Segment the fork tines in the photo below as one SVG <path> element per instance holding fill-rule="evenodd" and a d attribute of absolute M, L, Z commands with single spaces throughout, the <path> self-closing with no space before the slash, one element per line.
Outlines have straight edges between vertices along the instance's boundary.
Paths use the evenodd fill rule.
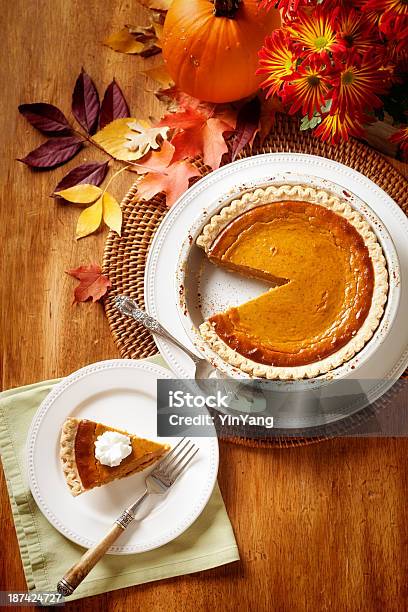
<path fill-rule="evenodd" d="M 155 474 L 162 476 L 173 483 L 181 474 L 190 463 L 194 457 L 198 452 L 199 448 L 192 442 L 188 439 L 182 438 L 176 445 L 164 458 L 158 465 L 154 471 Z"/>

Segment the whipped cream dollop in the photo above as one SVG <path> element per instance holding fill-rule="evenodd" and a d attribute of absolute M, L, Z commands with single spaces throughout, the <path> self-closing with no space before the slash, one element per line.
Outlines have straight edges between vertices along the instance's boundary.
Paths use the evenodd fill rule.
<path fill-rule="evenodd" d="M 94 444 L 95 444 L 95 458 L 102 464 L 111 467 L 120 465 L 121 461 L 129 455 L 132 451 L 132 449 L 130 437 L 120 433 L 111 431 L 107 431 L 98 437 Z"/>

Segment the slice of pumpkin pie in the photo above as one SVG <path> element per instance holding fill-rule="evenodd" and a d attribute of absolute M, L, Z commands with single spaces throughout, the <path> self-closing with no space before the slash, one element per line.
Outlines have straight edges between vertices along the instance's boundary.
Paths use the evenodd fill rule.
<path fill-rule="evenodd" d="M 143 470 L 156 462 L 169 450 L 169 446 L 141 438 L 135 435 L 91 420 L 72 418 L 68 418 L 63 424 L 60 443 L 60 456 L 65 479 L 72 495 L 76 496 L 86 491 L 106 484 L 114 480 L 122 478 Z"/>

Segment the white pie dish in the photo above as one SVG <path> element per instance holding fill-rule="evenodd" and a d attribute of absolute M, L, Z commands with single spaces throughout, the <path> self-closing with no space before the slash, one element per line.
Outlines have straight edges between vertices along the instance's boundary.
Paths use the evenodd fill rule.
<path fill-rule="evenodd" d="M 313 155 L 293 153 L 269 153 L 243 159 L 223 167 L 198 181 L 175 203 L 158 228 L 150 247 L 145 272 L 145 300 L 146 310 L 162 322 L 179 341 L 198 353 L 183 325 L 178 304 L 179 281 L 175 280 L 179 262 L 180 249 L 190 228 L 208 207 L 209 202 L 222 201 L 243 188 L 272 181 L 293 182 L 301 181 L 303 176 L 312 176 L 327 183 L 335 184 L 353 193 L 363 201 L 368 202 L 375 215 L 381 219 L 389 233 L 400 263 L 400 278 L 395 279 L 400 298 L 394 321 L 383 341 L 381 350 L 372 352 L 371 357 L 345 373 L 344 380 L 357 378 L 367 381 L 367 392 L 371 402 L 381 396 L 403 372 L 408 365 L 408 274 L 408 219 L 396 202 L 375 183 L 360 173 L 340 163 Z M 157 346 L 176 376 L 180 378 L 194 378 L 194 365 L 188 356 L 165 339 L 155 336 Z M 296 382 L 279 381 L 272 383 L 278 388 L 286 391 L 298 386 L 312 389 L 327 383 L 324 377 Z"/>
<path fill-rule="evenodd" d="M 188 236 L 182 246 L 178 263 L 176 278 L 178 283 L 178 309 L 181 322 L 192 343 L 196 346 L 197 350 L 208 359 L 225 375 L 232 377 L 252 377 L 240 368 L 232 365 L 209 346 L 200 333 L 198 328 L 211 314 L 223 311 L 232 305 L 238 305 L 267 290 L 268 286 L 266 282 L 240 277 L 236 274 L 220 269 L 209 262 L 204 252 L 196 244 L 196 240 L 211 218 L 222 209 L 241 196 L 245 192 L 237 193 L 223 201 L 218 198 L 207 206 L 206 211 L 197 218 L 189 229 Z M 392 325 L 398 308 L 399 298 L 399 264 L 394 245 L 386 228 L 379 218 L 367 204 L 349 191 L 345 192 L 344 188 L 329 181 L 306 175 L 289 178 L 289 182 L 273 181 L 255 185 L 247 191 L 250 198 L 255 188 L 263 188 L 263 194 L 268 186 L 294 185 L 297 192 L 297 186 L 325 190 L 321 194 L 329 192 L 356 210 L 368 223 L 380 244 L 386 259 L 389 276 L 388 296 L 383 315 L 377 328 L 361 350 L 349 359 L 343 359 L 347 352 L 356 352 L 348 349 L 354 339 L 333 355 L 304 367 L 257 367 L 253 361 L 251 369 L 266 370 L 272 374 L 267 377 L 276 380 L 298 380 L 304 378 L 324 378 L 328 380 L 336 380 L 342 378 L 369 359 L 372 354 L 378 350 Z M 223 353 L 234 353 L 219 341 Z M 307 192 L 303 187 L 299 187 L 300 191 Z"/>

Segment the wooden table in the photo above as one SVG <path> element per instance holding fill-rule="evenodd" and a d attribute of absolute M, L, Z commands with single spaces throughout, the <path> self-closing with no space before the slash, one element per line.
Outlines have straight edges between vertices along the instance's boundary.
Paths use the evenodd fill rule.
<path fill-rule="evenodd" d="M 122 590 L 66 605 L 69 610 L 233 610 L 406 610 L 408 605 L 408 519 L 407 502 L 408 474 L 408 439 L 340 439 L 302 448 L 269 451 L 222 444 L 219 481 L 240 549 L 242 562 L 193 575 Z M 2 106 L 4 154 L 2 159 L 1 290 L 2 385 L 4 389 L 67 374 L 91 362 L 119 356 L 101 306 L 89 304 L 71 307 L 72 281 L 63 270 L 92 261 L 101 262 L 106 231 L 75 243 L 74 233 L 78 210 L 74 206 L 56 203 L 49 195 L 67 167 L 51 172 L 34 173 L 14 160 L 35 147 L 43 138 L 16 113 L 19 102 L 49 101 L 69 112 L 72 87 L 83 64 L 101 90 L 116 76 L 136 116 L 159 115 L 159 105 L 145 88 L 145 78 L 137 72 L 145 67 L 144 60 L 114 53 L 99 42 L 126 23 L 141 23 L 146 14 L 133 2 L 89 0 L 85 3 L 78 0 L 15 0 L 3 4 Z M 1 518 L 1 590 L 22 590 L 26 587 L 5 486 L 2 481 Z M 113 189 L 119 199 L 129 187 L 133 178 L 121 175 Z M 100 158 L 100 154 L 88 150 L 68 165 L 72 167 L 80 160 Z"/>

